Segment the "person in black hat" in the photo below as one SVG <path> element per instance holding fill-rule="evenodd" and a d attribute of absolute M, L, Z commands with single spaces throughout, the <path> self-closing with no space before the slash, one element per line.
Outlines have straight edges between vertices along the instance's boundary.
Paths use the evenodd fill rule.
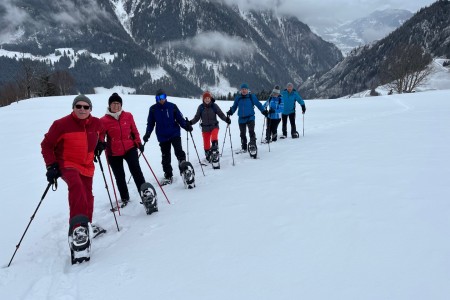
<path fill-rule="evenodd" d="M 155 94 L 156 103 L 150 107 L 147 122 L 146 132 L 143 138 L 144 142 L 148 141 L 154 129 L 161 149 L 162 157 L 162 165 L 164 173 L 164 179 L 162 184 L 168 184 L 172 183 L 173 171 L 171 164 L 171 148 L 172 146 L 180 166 L 186 159 L 186 155 L 182 148 L 181 132 L 180 129 L 181 127 L 190 133 L 193 129 L 192 126 L 184 118 L 181 112 L 175 104 L 167 101 L 167 95 L 164 90 L 160 89 Z"/>
<path fill-rule="evenodd" d="M 123 163 L 125 159 L 127 163 L 130 171 L 139 192 L 141 186 L 145 181 L 139 162 L 138 150 L 144 152 L 144 147 L 141 142 L 139 133 L 132 114 L 123 110 L 122 107 L 123 102 L 121 97 L 117 93 L 113 93 L 108 100 L 108 107 L 105 115 L 101 119 L 106 135 L 106 147 L 105 151 L 110 165 L 114 175 L 121 199 L 122 207 L 128 204 L 130 198 L 127 186 Z"/>

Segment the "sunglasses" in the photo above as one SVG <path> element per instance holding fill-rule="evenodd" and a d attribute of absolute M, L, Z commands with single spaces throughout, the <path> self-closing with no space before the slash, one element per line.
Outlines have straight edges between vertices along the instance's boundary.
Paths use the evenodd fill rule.
<path fill-rule="evenodd" d="M 89 110 L 90 108 L 90 106 L 88 105 L 83 105 L 77 104 L 74 106 L 78 109 L 84 108 L 85 110 Z"/>
<path fill-rule="evenodd" d="M 157 101 L 165 100 L 167 97 L 167 95 L 165 94 L 160 94 L 162 95 L 158 95 L 155 97 Z"/>

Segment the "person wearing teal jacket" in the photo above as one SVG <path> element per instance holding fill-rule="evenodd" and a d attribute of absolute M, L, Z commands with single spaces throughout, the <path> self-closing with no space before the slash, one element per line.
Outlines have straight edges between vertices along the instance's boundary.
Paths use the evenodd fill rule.
<path fill-rule="evenodd" d="M 283 90 L 281 94 L 282 94 L 284 105 L 282 116 L 282 134 L 281 138 L 287 138 L 287 119 L 289 118 L 290 123 L 291 127 L 291 134 L 292 138 L 298 138 L 299 134 L 296 129 L 295 119 L 296 115 L 295 108 L 296 101 L 301 105 L 302 109 L 302 114 L 305 114 L 306 108 L 304 101 L 300 95 L 293 87 L 293 83 L 288 83 L 285 90 Z"/>
<path fill-rule="evenodd" d="M 246 129 L 248 126 L 250 138 L 250 144 L 256 145 L 256 135 L 254 130 L 255 126 L 255 116 L 254 105 L 258 108 L 264 116 L 267 116 L 268 112 L 259 101 L 256 96 L 256 95 L 249 93 L 249 89 L 248 84 L 244 83 L 240 86 L 241 91 L 235 98 L 233 105 L 227 113 L 227 116 L 231 116 L 237 109 L 239 118 L 238 120 L 240 132 L 241 142 L 242 151 L 247 152 L 247 144 Z"/>

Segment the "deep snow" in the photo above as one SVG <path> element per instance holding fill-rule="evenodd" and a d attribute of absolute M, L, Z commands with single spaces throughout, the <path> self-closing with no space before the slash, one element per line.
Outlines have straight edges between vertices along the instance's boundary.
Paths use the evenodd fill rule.
<path fill-rule="evenodd" d="M 68 210 L 66 184 L 59 179 L 59 190 L 48 192 L 10 267 L 6 266 L 46 186 L 45 167 L 40 152 L 40 142 L 53 121 L 69 113 L 73 96 L 32 99 L 0 108 L 2 146 L 0 150 L 2 215 L 0 222 L 2 241 L 0 258 L 0 299 L 375 299 L 424 299 L 445 300 L 450 296 L 450 205 L 448 199 L 450 192 L 450 142 L 450 90 L 366 98 L 306 101 L 307 111 L 304 120 L 305 135 L 296 140 L 289 138 L 267 145 L 260 145 L 263 122 L 262 115 L 257 112 L 256 127 L 260 159 L 254 160 L 245 154 L 235 155 L 233 167 L 229 136 L 225 140 L 220 170 L 204 167 L 204 177 L 190 138 L 188 143 L 189 157 L 196 169 L 197 188 L 186 191 L 179 176 L 165 191 L 172 204 L 168 204 L 158 187 L 159 212 L 147 217 L 132 181 L 129 186 L 132 201 L 117 217 L 121 230 L 117 232 L 99 167 L 94 177 L 95 210 L 94 220 L 108 230 L 108 234 L 93 241 L 91 262 L 71 267 L 67 242 Z M 123 95 L 124 109 L 134 114 L 140 133 L 145 130 L 148 107 L 154 103 L 154 96 Z M 159 147 L 153 134 L 144 152 L 158 178 L 162 176 Z M 201 101 L 169 97 L 191 119 Z M 106 110 L 108 94 L 91 95 L 94 116 L 102 116 Z M 240 148 L 236 114 L 230 127 L 234 151 Z M 195 125 L 193 133 L 197 149 L 203 159 L 202 141 L 199 128 Z M 142 159 L 141 166 L 148 181 L 155 185 L 155 179 Z M 226 125 L 222 121 L 218 144 L 222 150 Z M 219 102 L 220 107 L 226 112 L 232 102 Z M 297 116 L 297 124 L 302 134 L 302 114 Z M 183 143 L 186 151 L 186 133 L 182 131 Z M 109 172 L 105 169 L 110 190 Z"/>

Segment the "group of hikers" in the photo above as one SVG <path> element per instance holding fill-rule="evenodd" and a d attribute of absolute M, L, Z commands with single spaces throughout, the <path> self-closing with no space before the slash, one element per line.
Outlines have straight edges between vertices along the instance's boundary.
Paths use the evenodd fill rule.
<path fill-rule="evenodd" d="M 209 91 L 205 91 L 202 96 L 202 101 L 192 119 L 184 118 L 176 104 L 167 101 L 167 94 L 160 88 L 155 95 L 156 103 L 150 107 L 147 120 L 147 126 L 142 141 L 132 114 L 123 110 L 123 99 L 115 92 L 108 98 L 108 105 L 105 115 L 99 118 L 90 115 L 93 107 L 91 100 L 85 95 L 76 96 L 72 104 L 72 113 L 53 122 L 41 143 L 42 153 L 47 170 L 46 175 L 49 185 L 55 185 L 60 176 L 68 185 L 69 217 L 69 240 L 72 250 L 86 249 L 90 244 L 90 233 L 95 237 L 107 231 L 92 223 L 94 203 L 93 190 L 94 160 L 100 159 L 101 154 L 105 151 L 107 161 L 113 172 L 123 208 L 131 200 L 125 178 L 124 161 L 126 162 L 141 197 L 146 182 L 139 163 L 139 153 L 143 154 L 145 146 L 154 130 L 158 141 L 162 156 L 162 168 L 165 176 L 161 181 L 162 185 L 172 183 L 173 173 L 171 162 L 171 148 L 173 147 L 180 171 L 186 160 L 186 155 L 182 148 L 181 127 L 188 132 L 194 131 L 192 125 L 200 121 L 206 161 L 213 163 L 212 159 L 218 152 L 218 140 L 219 124 L 217 116 L 228 125 L 232 122 L 230 118 L 237 110 L 241 142 L 241 151 L 245 152 L 256 146 L 255 123 L 255 105 L 267 119 L 267 127 L 264 142 L 268 143 L 277 141 L 277 130 L 281 119 L 282 122 L 282 138 L 287 138 L 287 118 L 291 123 L 291 138 L 299 138 L 295 123 L 295 103 L 299 103 L 304 115 L 306 108 L 303 99 L 290 82 L 282 92 L 279 86 L 275 86 L 268 100 L 263 104 L 250 92 L 247 84 L 243 83 L 230 109 L 225 115 L 217 104 Z M 157 211 L 156 202 L 150 212 Z M 249 142 L 247 143 L 247 127 L 249 132 Z"/>

